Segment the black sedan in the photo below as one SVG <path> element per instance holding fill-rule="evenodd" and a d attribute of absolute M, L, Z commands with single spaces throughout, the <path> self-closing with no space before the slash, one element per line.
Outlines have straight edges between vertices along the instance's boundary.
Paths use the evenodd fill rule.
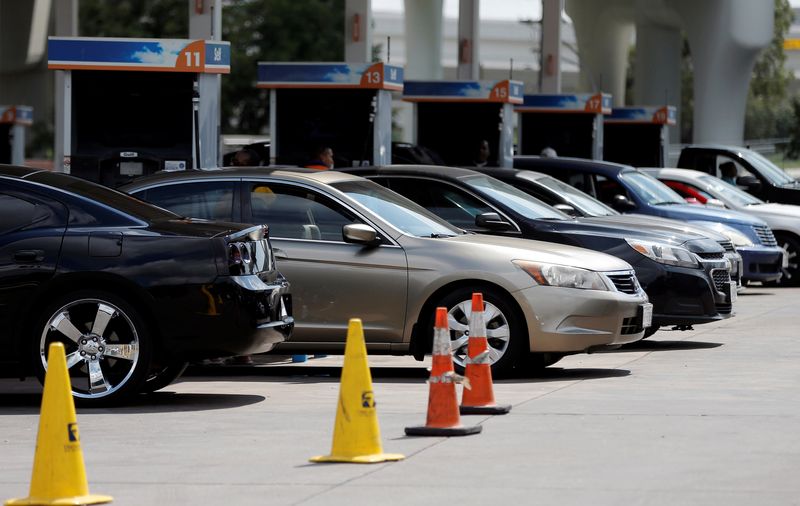
<path fill-rule="evenodd" d="M 736 295 L 736 288 L 730 277 L 729 263 L 724 257 L 725 250 L 717 243 L 702 236 L 641 230 L 616 224 L 591 223 L 573 219 L 533 197 L 499 180 L 471 170 L 447 167 L 405 166 L 351 168 L 341 170 L 368 178 L 401 194 L 455 225 L 474 232 L 513 236 L 579 246 L 614 255 L 630 263 L 654 307 L 653 326 L 648 335 L 663 325 L 685 326 L 721 320 L 732 316 L 732 303 Z"/>
<path fill-rule="evenodd" d="M 5 351 L 0 362 L 18 368 L 21 378 L 32 373 L 43 379 L 50 342 L 64 342 L 74 397 L 85 405 L 102 405 L 118 402 L 138 392 L 150 392 L 166 386 L 181 373 L 187 361 L 268 351 L 289 336 L 293 326 L 288 283 L 275 267 L 266 227 L 187 219 L 124 194 L 69 175 L 0 164 L 0 324 Z"/>

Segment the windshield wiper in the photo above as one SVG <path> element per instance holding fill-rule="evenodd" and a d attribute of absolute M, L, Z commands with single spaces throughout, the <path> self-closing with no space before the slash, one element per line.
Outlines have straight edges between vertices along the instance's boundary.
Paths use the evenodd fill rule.
<path fill-rule="evenodd" d="M 442 238 L 455 237 L 455 235 L 451 234 L 431 233 L 429 237 L 432 238 Z"/>
<path fill-rule="evenodd" d="M 650 204 L 653 205 L 657 205 L 655 206 L 662 205 L 671 205 L 680 204 L 680 202 L 670 201 L 663 201 L 661 202 L 657 202 Z"/>

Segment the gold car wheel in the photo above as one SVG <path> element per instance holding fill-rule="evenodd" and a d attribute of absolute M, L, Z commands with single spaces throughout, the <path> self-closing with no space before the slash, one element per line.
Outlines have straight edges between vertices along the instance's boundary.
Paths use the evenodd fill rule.
<path fill-rule="evenodd" d="M 489 347 L 489 360 L 492 365 L 498 362 L 508 350 L 511 336 L 511 329 L 507 318 L 499 308 L 486 300 L 484 304 L 484 317 L 486 324 L 486 335 Z M 451 336 L 451 348 L 455 365 L 462 368 L 466 366 L 467 350 L 469 335 L 469 325 L 472 313 L 471 306 L 471 300 L 464 300 L 449 309 L 448 320 Z"/>

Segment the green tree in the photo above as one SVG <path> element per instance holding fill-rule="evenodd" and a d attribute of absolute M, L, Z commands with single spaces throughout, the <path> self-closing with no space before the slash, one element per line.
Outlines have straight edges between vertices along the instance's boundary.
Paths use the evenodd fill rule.
<path fill-rule="evenodd" d="M 788 135 L 792 127 L 793 115 L 791 104 L 786 92 L 793 75 L 784 67 L 786 58 L 784 50 L 784 40 L 792 23 L 794 16 L 788 0 L 774 0 L 775 8 L 773 37 L 771 42 L 761 53 L 755 64 L 752 72 L 747 104 L 745 126 L 745 139 L 784 137 Z"/>
<path fill-rule="evenodd" d="M 111 2 L 107 0 L 79 0 L 79 32 L 81 36 L 102 37 L 170 38 L 188 38 L 188 3 L 184 0 L 118 0 Z"/>
<path fill-rule="evenodd" d="M 233 0 L 224 3 L 222 18 L 222 39 L 231 43 L 231 73 L 222 77 L 221 120 L 223 133 L 262 133 L 268 126 L 268 101 L 266 91 L 256 89 L 257 61 L 341 61 L 344 57 L 344 0 Z M 188 3 L 184 0 L 80 0 L 79 9 L 80 34 L 84 36 L 109 37 L 188 38 Z"/>
<path fill-rule="evenodd" d="M 226 6 L 223 10 L 223 39 L 231 43 L 232 51 L 231 74 L 223 77 L 222 94 L 222 133 L 252 133 L 263 132 L 268 125 L 268 100 L 266 91 L 256 89 L 257 63 L 261 61 L 341 61 L 344 57 L 344 0 L 242 0 Z"/>

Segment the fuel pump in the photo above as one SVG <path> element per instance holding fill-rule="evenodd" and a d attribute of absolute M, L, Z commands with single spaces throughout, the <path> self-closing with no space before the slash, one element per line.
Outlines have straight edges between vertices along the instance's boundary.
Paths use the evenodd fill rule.
<path fill-rule="evenodd" d="M 335 165 L 345 166 L 389 164 L 391 160 L 392 116 L 392 92 L 403 90 L 403 68 L 384 63 L 293 63 L 259 62 L 257 88 L 269 89 L 270 133 L 270 164 L 303 165 L 309 161 L 315 148 L 329 147 L 334 151 Z"/>
<path fill-rule="evenodd" d="M 669 126 L 675 126 L 677 113 L 675 106 L 657 106 L 653 107 L 627 107 L 613 108 L 610 115 L 604 118 L 604 160 L 641 167 L 665 167 L 667 163 L 669 140 Z"/>
<path fill-rule="evenodd" d="M 56 158 L 56 169 L 111 186 L 122 184 L 137 176 L 164 170 L 178 170 L 218 166 L 218 147 L 219 101 L 217 75 L 230 72 L 230 46 L 228 42 L 200 40 L 52 37 L 48 41 L 48 67 L 64 74 L 64 99 L 55 106 L 63 109 L 64 124 L 56 126 L 56 134 L 63 138 L 64 153 Z"/>
<path fill-rule="evenodd" d="M 508 167 L 513 166 L 513 104 L 522 104 L 523 82 L 511 80 L 496 81 L 406 81 L 402 100 L 414 103 L 414 143 L 436 153 L 446 165 L 473 165 L 483 163 L 493 166 Z M 481 149 L 488 151 L 486 160 L 475 161 Z"/>
<path fill-rule="evenodd" d="M 525 95 L 523 103 L 514 108 L 519 115 L 519 155 L 539 155 L 546 147 L 555 150 L 558 156 L 566 156 L 602 160 L 604 147 L 603 130 L 603 116 L 611 112 L 612 97 L 608 93 L 569 95 L 547 95 L 543 94 Z"/>

